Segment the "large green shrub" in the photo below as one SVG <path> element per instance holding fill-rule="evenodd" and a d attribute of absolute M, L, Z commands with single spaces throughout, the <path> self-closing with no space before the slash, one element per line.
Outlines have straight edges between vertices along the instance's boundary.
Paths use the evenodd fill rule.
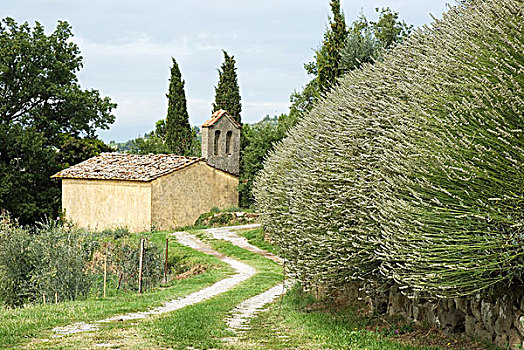
<path fill-rule="evenodd" d="M 62 225 L 54 221 L 40 225 L 31 230 L 21 227 L 6 215 L 1 215 L 0 220 L 0 302 L 9 307 L 16 307 L 33 302 L 47 300 L 54 301 L 55 297 L 60 301 L 84 298 L 90 295 L 101 296 L 103 289 L 104 260 L 106 262 L 107 280 L 107 289 L 112 291 L 116 289 L 138 290 L 139 253 L 140 253 L 138 240 L 132 240 L 126 229 L 107 230 L 100 233 L 94 233 Z M 150 290 L 160 282 L 163 271 L 163 255 L 158 246 L 146 241 L 143 264 L 143 290 Z"/>
<path fill-rule="evenodd" d="M 436 38 L 422 48 L 425 52 L 432 51 L 436 53 L 432 58 L 454 68 L 437 73 L 432 85 L 419 92 L 421 113 L 414 115 L 406 137 L 392 145 L 391 151 L 385 157 L 388 172 L 384 172 L 387 180 L 395 185 L 383 194 L 387 204 L 380 208 L 384 220 L 383 273 L 414 290 L 442 297 L 449 297 L 502 288 L 522 281 L 524 269 L 524 248 L 522 236 L 524 193 L 523 189 L 524 133 L 524 5 L 522 1 L 485 0 L 465 2 L 463 6 L 454 9 L 440 22 L 436 23 Z"/>
<path fill-rule="evenodd" d="M 34 297 L 34 284 L 31 278 L 35 263 L 33 254 L 29 249 L 31 238 L 29 232 L 18 227 L 16 222 L 11 221 L 10 217 L 6 215 L 0 215 L 0 301 L 9 306 L 19 306 L 23 304 Z"/>
<path fill-rule="evenodd" d="M 273 240 L 279 244 L 293 271 L 306 287 L 318 283 L 336 289 L 348 279 L 362 279 L 375 285 L 393 281 L 409 292 L 423 291 L 431 295 L 449 297 L 473 293 L 521 279 L 524 266 L 521 229 L 523 195 L 522 190 L 524 147 L 522 134 L 524 67 L 523 2 L 519 0 L 476 0 L 461 3 L 432 25 L 418 30 L 411 38 L 384 57 L 384 61 L 352 72 L 291 131 L 290 136 L 275 148 L 256 181 L 255 192 L 264 227 Z"/>
<path fill-rule="evenodd" d="M 86 269 L 86 263 L 91 255 L 94 245 L 85 232 L 60 226 L 53 222 L 41 225 L 32 232 L 20 227 L 7 216 L 1 216 L 0 221 L 0 300 L 7 306 L 19 306 L 37 299 L 42 300 L 44 295 L 49 299 L 54 299 L 56 293 L 60 300 L 71 300 L 87 296 L 91 286 L 91 279 Z"/>
<path fill-rule="evenodd" d="M 86 266 L 96 245 L 90 234 L 85 231 L 61 226 L 58 222 L 50 222 L 37 228 L 35 233 L 31 235 L 31 242 L 28 248 L 31 252 L 35 264 L 31 278 L 35 287 L 35 297 L 47 296 L 54 299 L 55 293 L 60 300 L 73 300 L 86 297 L 91 289 L 93 276 L 87 271 Z"/>

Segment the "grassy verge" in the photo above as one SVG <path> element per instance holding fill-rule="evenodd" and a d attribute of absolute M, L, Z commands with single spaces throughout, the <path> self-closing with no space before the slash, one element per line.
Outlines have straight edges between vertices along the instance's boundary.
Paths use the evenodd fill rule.
<path fill-rule="evenodd" d="M 169 254 L 180 262 L 188 266 L 199 264 L 210 267 L 204 273 L 187 279 L 175 280 L 151 292 L 141 295 L 131 292 L 120 292 L 106 298 L 91 298 L 83 301 L 63 302 L 57 304 L 35 305 L 20 309 L 0 309 L 0 348 L 11 348 L 24 343 L 32 338 L 44 336 L 51 329 L 57 326 L 64 326 L 76 322 L 87 322 L 96 320 L 116 314 L 145 310 L 160 305 L 165 301 L 188 294 L 212 284 L 223 278 L 233 270 L 227 265 L 215 258 L 181 245 L 171 239 Z M 159 244 L 165 244 L 166 233 L 158 233 L 148 238 Z M 131 239 L 138 239 L 136 236 Z"/>
<path fill-rule="evenodd" d="M 269 242 L 265 240 L 265 234 L 262 228 L 256 228 L 258 229 L 244 230 L 239 230 L 235 232 L 240 235 L 246 238 L 250 244 L 254 245 L 261 249 L 265 250 L 274 254 L 278 255 L 278 249 Z"/>
<path fill-rule="evenodd" d="M 340 310 L 329 301 L 318 301 L 309 294 L 303 292 L 297 287 L 290 291 L 280 300 L 269 307 L 269 311 L 260 314 L 252 320 L 248 331 L 236 342 L 228 347 L 232 349 L 326 349 L 459 349 L 499 349 L 492 344 L 480 343 L 459 334 L 446 334 L 439 330 L 415 328 L 408 322 L 401 319 L 375 315 L 371 317 L 362 316 L 352 309 Z M 278 254 L 278 249 L 263 239 L 266 234 L 260 229 L 236 231 L 237 233 L 247 238 L 248 242 L 262 249 Z"/>
<path fill-rule="evenodd" d="M 416 347 L 400 344 L 388 338 L 390 334 L 386 332 L 378 333 L 365 329 L 372 323 L 373 319 L 361 317 L 352 309 L 342 311 L 334 309 L 327 303 L 320 302 L 308 294 L 304 293 L 297 287 L 288 292 L 284 297 L 270 307 L 268 312 L 261 313 L 251 321 L 248 331 L 236 342 L 227 346 L 232 349 L 337 349 L 404 349 L 437 349 L 432 347 Z M 245 237 L 249 243 L 277 255 L 279 250 L 264 239 L 265 235 L 262 228 L 251 230 L 241 230 L 236 232 Z"/>
<path fill-rule="evenodd" d="M 433 347 L 419 347 L 401 344 L 381 334 L 368 330 L 371 320 L 360 317 L 351 309 L 334 311 L 330 306 L 319 302 L 309 295 L 302 292 L 298 288 L 294 288 L 281 299 L 270 307 L 269 311 L 260 314 L 251 321 L 249 330 L 235 343 L 230 345 L 230 349 L 328 349 L 407 350 L 438 349 Z"/>
<path fill-rule="evenodd" d="M 249 264 L 257 269 L 257 274 L 234 289 L 204 302 L 190 306 L 173 313 L 160 316 L 149 321 L 144 322 L 139 325 L 141 333 L 151 335 L 158 346 L 163 346 L 175 349 L 185 349 L 190 346 L 196 348 L 220 348 L 224 345 L 221 339 L 233 335 L 226 327 L 225 319 L 233 308 L 244 300 L 261 293 L 282 280 L 282 270 L 277 264 L 263 257 L 222 241 L 210 241 L 211 245 L 220 252 Z"/>
<path fill-rule="evenodd" d="M 291 348 L 304 349 L 419 349 L 440 349 L 434 344 L 446 349 L 478 349 L 493 348 L 453 335 L 445 335 L 436 330 L 414 330 L 410 324 L 398 319 L 385 319 L 381 317 L 363 317 L 351 309 L 340 311 L 329 302 L 320 302 L 308 294 L 301 292 L 299 288 L 295 288 L 277 303 L 271 306 L 268 313 L 262 313 L 252 320 L 250 328 L 237 342 L 228 347 L 235 349 L 287 349 Z M 272 245 L 264 239 L 265 235 L 262 228 L 251 230 L 240 230 L 236 232 L 247 238 L 248 242 L 260 248 L 278 255 L 278 248 Z M 419 347 L 400 344 L 402 343 L 415 343 Z"/>

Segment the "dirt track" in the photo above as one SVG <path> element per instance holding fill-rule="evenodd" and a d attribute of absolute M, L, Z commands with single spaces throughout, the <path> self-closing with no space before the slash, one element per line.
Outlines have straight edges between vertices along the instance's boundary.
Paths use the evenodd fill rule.
<path fill-rule="evenodd" d="M 171 234 L 182 244 L 199 251 L 216 257 L 231 266 L 237 273 L 198 291 L 183 297 L 165 302 L 163 306 L 144 311 L 118 315 L 89 323 L 77 323 L 63 327 L 54 328 L 55 337 L 77 333 L 98 330 L 101 324 L 111 322 L 142 319 L 154 315 L 174 311 L 209 299 L 222 293 L 229 291 L 240 283 L 250 278 L 256 273 L 255 269 L 248 265 L 218 252 L 191 234 L 184 232 L 176 232 Z M 250 317 L 254 316 L 263 306 L 273 301 L 285 291 L 284 286 L 280 284 L 254 297 L 245 300 L 234 309 L 231 316 L 227 321 L 229 328 L 236 332 L 242 330 Z M 283 262 L 280 258 L 248 243 L 246 239 L 235 234 L 234 230 L 255 228 L 260 225 L 247 225 L 210 229 L 204 230 L 215 239 L 220 239 L 228 241 L 242 248 L 264 256 L 279 263 Z"/>

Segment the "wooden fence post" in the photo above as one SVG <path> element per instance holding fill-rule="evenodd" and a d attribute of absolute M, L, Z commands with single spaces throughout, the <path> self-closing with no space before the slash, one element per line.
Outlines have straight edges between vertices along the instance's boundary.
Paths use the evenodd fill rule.
<path fill-rule="evenodd" d="M 166 236 L 165 254 L 164 274 L 163 283 L 165 284 L 167 283 L 168 265 L 168 244 L 169 240 Z"/>
<path fill-rule="evenodd" d="M 104 257 L 104 273 L 103 290 L 103 298 L 106 298 L 106 294 L 107 276 L 107 250 L 106 253 Z"/>
<path fill-rule="evenodd" d="M 144 239 L 142 238 L 140 242 L 140 248 L 139 267 L 138 287 L 138 292 L 141 293 L 142 293 L 142 275 L 143 265 L 144 245 Z"/>

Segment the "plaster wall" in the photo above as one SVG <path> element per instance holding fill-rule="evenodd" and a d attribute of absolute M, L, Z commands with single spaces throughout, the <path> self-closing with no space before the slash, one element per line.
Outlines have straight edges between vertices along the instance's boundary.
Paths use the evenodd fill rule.
<path fill-rule="evenodd" d="M 66 217 L 78 226 L 98 230 L 102 230 L 108 228 L 125 227 L 134 232 L 149 231 L 151 227 L 151 183 L 135 181 L 101 180 L 62 179 L 62 204 Z"/>
<path fill-rule="evenodd" d="M 181 226 L 193 225 L 201 213 L 208 212 L 213 206 L 224 208 L 238 205 L 238 178 L 234 176 L 214 168 L 202 161 L 152 181 L 152 226 L 158 230 L 166 230 Z"/>

